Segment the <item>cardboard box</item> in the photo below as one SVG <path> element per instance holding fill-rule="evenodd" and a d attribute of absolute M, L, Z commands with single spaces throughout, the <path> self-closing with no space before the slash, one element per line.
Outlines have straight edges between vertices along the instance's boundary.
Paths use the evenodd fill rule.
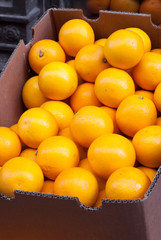
<path fill-rule="evenodd" d="M 98 208 L 92 208 L 86 207 L 79 202 L 77 198 L 63 197 L 45 194 L 16 191 L 15 198 L 10 198 L 0 195 L 0 239 L 5 240 L 73 240 L 137 240 L 159 240 L 161 235 L 161 207 L 160 203 L 161 195 L 161 179 L 160 175 L 161 169 L 159 169 L 154 181 L 146 194 L 144 200 L 124 201 L 104 200 L 102 206 Z M 33 75 L 28 63 L 28 53 L 31 46 L 40 39 L 48 38 L 57 40 L 57 34 L 63 23 L 72 18 L 79 18 L 84 19 L 91 24 L 95 32 L 96 38 L 107 37 L 114 31 L 121 28 L 132 27 L 139 27 L 149 34 L 152 41 L 152 48 L 161 47 L 161 28 L 152 25 L 149 15 L 133 14 L 126 14 L 102 11 L 99 18 L 96 20 L 85 19 L 81 10 L 68 10 L 50 9 L 33 29 L 33 40 L 26 46 L 22 40 L 14 53 L 0 79 L 0 126 L 10 126 L 16 123 L 19 117 L 24 110 L 24 106 L 22 102 L 21 95 L 22 88 L 26 80 Z"/>

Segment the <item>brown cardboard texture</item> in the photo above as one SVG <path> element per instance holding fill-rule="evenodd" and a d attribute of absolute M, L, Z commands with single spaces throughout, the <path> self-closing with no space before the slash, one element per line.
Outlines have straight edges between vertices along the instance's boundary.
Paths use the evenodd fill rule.
<path fill-rule="evenodd" d="M 116 240 L 159 240 L 161 235 L 161 208 L 160 204 L 161 194 L 161 179 L 160 174 L 161 170 L 159 169 L 156 177 L 149 190 L 146 194 L 144 200 L 127 201 L 103 200 L 103 205 L 98 208 L 92 208 L 86 207 L 79 202 L 77 198 L 63 197 L 54 195 L 16 191 L 15 198 L 8 198 L 2 195 L 0 198 L 0 238 L 3 240 L 63 240 Z M 28 78 L 33 74 L 28 64 L 28 52 L 32 45 L 39 40 L 46 38 L 57 39 L 58 32 L 63 23 L 70 19 L 76 18 L 85 19 L 93 28 L 96 35 L 96 39 L 103 37 L 107 37 L 114 31 L 121 28 L 132 27 L 139 27 L 149 34 L 152 41 L 152 48 L 161 47 L 161 28 L 154 26 L 151 22 L 150 16 L 138 14 L 130 14 L 101 11 L 98 19 L 94 20 L 86 19 L 81 10 L 75 10 L 51 9 L 43 17 L 33 29 L 33 40 L 26 46 L 22 40 L 14 53 L 0 79 L 0 126 L 10 126 L 16 123 L 24 108 L 21 97 L 21 93 L 23 85 Z"/>

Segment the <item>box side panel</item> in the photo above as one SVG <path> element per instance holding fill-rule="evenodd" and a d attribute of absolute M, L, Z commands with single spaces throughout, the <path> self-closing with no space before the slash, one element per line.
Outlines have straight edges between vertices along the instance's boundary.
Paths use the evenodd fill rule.
<path fill-rule="evenodd" d="M 3 231 L 1 231 L 1 238 L 4 240 L 33 240 L 37 239 L 42 240 L 54 240 L 52 239 L 61 240 L 108 240 L 106 239 L 114 240 L 118 239 L 125 240 L 147 240 L 145 233 L 145 228 L 142 216 L 142 210 L 140 202 L 133 204 L 116 204 L 118 203 L 106 204 L 102 209 L 95 211 L 86 210 L 82 207 L 80 207 L 77 201 L 66 199 L 57 199 L 45 197 L 22 195 L 17 195 L 16 199 L 8 201 L 6 200 L 0 199 L 0 209 L 1 215 L 0 222 L 1 230 L 3 226 Z"/>
<path fill-rule="evenodd" d="M 151 17 L 150 15 L 140 14 L 133 14 L 117 12 L 105 11 L 100 11 L 100 15 L 98 19 L 94 20 L 88 19 L 84 16 L 82 10 L 66 10 L 66 11 L 59 9 L 54 9 L 53 12 L 55 23 L 56 23 L 57 31 L 58 32 L 61 26 L 68 20 L 76 18 L 83 19 L 90 23 L 90 24 L 93 28 L 95 32 L 96 39 L 104 37 L 108 37 L 110 34 L 116 30 L 123 28 L 132 27 L 136 27 L 140 28 L 146 32 L 150 37 L 152 41 L 152 47 L 155 48 L 160 46 L 161 48 L 161 28 L 154 25 L 151 21 Z"/>

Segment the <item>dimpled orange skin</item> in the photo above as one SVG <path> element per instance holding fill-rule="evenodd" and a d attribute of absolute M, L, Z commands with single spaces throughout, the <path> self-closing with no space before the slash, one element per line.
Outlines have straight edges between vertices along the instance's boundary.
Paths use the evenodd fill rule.
<path fill-rule="evenodd" d="M 75 59 L 73 59 L 66 62 L 69 66 L 70 65 L 76 72 L 75 62 Z M 78 78 L 78 85 L 82 84 L 84 81 L 77 72 Z"/>
<path fill-rule="evenodd" d="M 93 174 L 86 170 L 82 168 L 76 167 L 72 168 L 69 168 L 60 173 L 58 177 L 56 178 L 54 186 L 54 194 L 66 196 L 78 197 L 79 201 L 83 204 L 87 206 L 93 206 L 97 198 L 98 194 L 98 186 L 97 181 Z"/>
<path fill-rule="evenodd" d="M 137 33 L 123 29 L 121 29 L 114 32 L 108 37 L 104 47 L 104 53 L 106 58 L 110 65 L 114 67 L 124 69 L 128 69 L 134 67 L 141 59 L 143 55 L 144 51 L 144 46 L 143 42 L 141 38 Z"/>
<path fill-rule="evenodd" d="M 69 126 L 70 123 L 74 115 L 74 114 L 70 106 L 63 102 L 59 101 L 48 101 L 41 105 L 41 109 L 42 108 L 48 111 L 53 115 L 57 122 L 59 129 L 63 129 Z"/>
<path fill-rule="evenodd" d="M 154 102 L 154 96 L 153 92 L 148 91 L 144 90 L 138 90 L 134 93 L 137 95 L 148 98 Z"/>
<path fill-rule="evenodd" d="M 45 180 L 41 191 L 42 193 L 53 194 L 54 194 L 54 181 L 50 180 Z"/>
<path fill-rule="evenodd" d="M 102 199 L 106 199 L 106 194 L 105 189 L 104 189 L 100 191 L 97 198 L 96 203 L 95 201 L 94 207 L 100 207 L 102 204 Z"/>
<path fill-rule="evenodd" d="M 100 72 L 109 67 L 111 67 L 110 66 L 105 58 L 103 47 L 95 44 L 90 44 L 92 45 L 88 45 L 80 49 L 80 50 L 77 54 L 75 60 L 75 64 L 76 70 L 79 74 L 83 80 L 90 82 L 95 82 L 96 78 Z"/>
<path fill-rule="evenodd" d="M 19 155 L 21 151 L 21 143 L 19 138 L 15 132 L 9 128 L 5 127 L 0 127 L 0 166 L 1 166 L 10 159 L 14 157 L 20 156 Z"/>
<path fill-rule="evenodd" d="M 161 112 L 161 83 L 159 83 L 156 88 L 154 92 L 154 102 L 159 112 Z"/>
<path fill-rule="evenodd" d="M 136 157 L 135 150 L 132 144 L 129 140 L 122 136 L 117 134 L 106 134 L 102 136 L 101 136 L 93 141 L 88 150 L 88 155 L 87 153 L 89 163 L 90 163 L 92 170 L 99 176 L 105 179 L 109 179 L 108 178 L 111 174 L 111 173 L 120 168 L 128 166 L 134 166 Z"/>
<path fill-rule="evenodd" d="M 132 28 L 127 28 L 127 30 L 136 32 L 142 39 L 144 44 L 144 52 L 150 52 L 151 50 L 151 40 L 147 33 L 142 30 L 142 29 L 131 27 Z"/>
<path fill-rule="evenodd" d="M 100 73 L 97 77 L 95 82 L 95 86 L 94 87 L 96 96 L 99 100 L 101 102 L 105 105 L 113 108 L 117 108 L 121 101 L 128 96 L 134 94 L 135 92 L 135 86 L 133 80 L 128 73 L 123 70 L 114 68 L 108 68 Z"/>
<path fill-rule="evenodd" d="M 32 148 L 37 148 L 41 142 L 47 138 L 58 134 L 58 127 L 57 123 L 55 119 L 50 113 L 45 110 L 41 108 L 31 108 L 23 113 L 19 119 L 18 124 L 18 132 L 20 137 L 24 143 L 28 146 Z"/>
<path fill-rule="evenodd" d="M 81 108 L 85 106 L 98 106 L 98 107 L 102 105 L 98 99 L 97 98 L 94 89 L 94 84 L 90 83 L 84 83 L 79 86 L 78 87 L 72 96 L 71 95 L 70 101 L 70 105 L 75 113 L 77 111 Z"/>
<path fill-rule="evenodd" d="M 39 75 L 38 82 L 40 89 L 44 95 L 45 96 L 50 99 L 55 100 L 63 100 L 69 97 L 73 94 L 77 87 L 78 83 L 78 77 L 76 71 L 68 64 L 60 62 L 53 62 L 48 64 L 41 70 Z"/>
<path fill-rule="evenodd" d="M 140 198 L 143 199 L 145 194 L 149 187 L 151 183 L 150 179 L 147 177 L 145 173 L 138 169 L 133 167 L 124 167 L 126 168 L 121 168 L 112 173 L 108 180 L 107 181 L 105 190 L 106 192 L 106 197 L 109 199 L 123 199 L 132 200 Z"/>
<path fill-rule="evenodd" d="M 88 148 L 94 139 L 104 134 L 113 132 L 113 123 L 111 117 L 101 109 L 99 107 L 93 106 L 85 106 L 87 107 L 82 107 L 74 116 L 71 122 L 70 127 L 71 132 L 73 137 L 75 141 L 79 143 L 80 145 Z"/>
<path fill-rule="evenodd" d="M 79 164 L 79 154 L 78 149 L 75 143 L 71 140 L 70 139 L 63 136 L 55 136 L 47 139 L 42 142 L 39 146 L 37 150 L 36 161 L 39 166 L 40 166 L 45 176 L 53 181 L 64 169 L 68 168 L 75 167 Z"/>
<path fill-rule="evenodd" d="M 146 90 L 155 90 L 156 86 L 161 82 L 161 54 L 159 54 L 155 52 L 149 52 L 144 54 L 141 60 L 133 69 L 133 77 L 137 85 Z"/>
<path fill-rule="evenodd" d="M 10 197 L 14 197 L 14 190 L 19 190 L 36 192 L 40 192 L 42 188 L 44 181 L 44 177 L 42 171 L 38 165 L 33 161 L 30 159 L 22 157 L 17 157 L 11 159 L 3 165 L 3 166 L 0 172 L 0 192 Z"/>
<path fill-rule="evenodd" d="M 63 136 L 68 138 L 75 142 L 75 143 L 77 147 L 79 152 L 80 160 L 86 158 L 87 156 L 87 150 L 74 141 L 74 140 L 69 127 L 66 128 L 62 129 L 61 129 L 58 134 L 58 136 Z"/>
<path fill-rule="evenodd" d="M 22 92 L 22 96 L 24 105 L 29 109 L 29 108 L 36 107 L 40 107 L 40 105 L 44 103 L 47 99 L 40 90 L 38 83 L 38 76 L 35 76 L 29 79 L 28 79 L 24 85 Z"/>
<path fill-rule="evenodd" d="M 149 178 L 152 183 L 153 181 L 153 180 L 157 172 L 157 170 L 155 169 L 150 168 L 142 166 L 138 167 L 138 169 L 139 169 L 145 173 Z"/>
<path fill-rule="evenodd" d="M 116 120 L 120 130 L 125 134 L 128 136 L 133 137 L 136 132 L 143 128 L 148 126 L 153 125 L 156 123 L 157 115 L 157 111 L 155 106 L 153 102 L 149 99 L 148 98 L 137 95 L 131 95 L 122 101 L 118 108 L 116 112 Z"/>
<path fill-rule="evenodd" d="M 102 38 L 95 41 L 96 46 L 97 45 L 99 45 L 103 47 L 105 46 L 105 43 L 107 39 L 106 38 Z"/>
<path fill-rule="evenodd" d="M 100 191 L 105 188 L 106 180 L 102 178 L 101 178 L 94 173 L 91 167 L 87 158 L 83 159 L 82 159 L 79 164 L 78 167 L 84 168 L 85 169 L 89 171 L 93 174 L 95 175 L 93 176 L 95 176 L 98 183 L 99 191 Z"/>
<path fill-rule="evenodd" d="M 106 112 L 108 114 L 109 114 L 113 122 L 114 128 L 113 134 L 114 133 L 121 134 L 121 132 L 118 127 L 116 120 L 116 109 L 111 108 L 106 106 L 101 106 L 100 108 Z"/>
<path fill-rule="evenodd" d="M 132 141 L 133 144 L 136 152 L 137 160 L 140 163 L 144 166 L 154 168 L 158 168 L 161 164 L 161 127 L 156 125 L 154 126 L 149 126 L 145 128 L 142 129 L 135 134 Z M 145 150 L 146 148 L 146 152 Z"/>
<path fill-rule="evenodd" d="M 64 62 L 66 58 L 64 50 L 62 48 L 59 43 L 53 40 L 47 39 L 43 39 L 34 44 L 31 48 L 29 52 L 29 56 L 28 57 L 30 66 L 35 72 L 39 74 L 40 70 L 47 64 L 51 62 L 57 61 Z"/>
<path fill-rule="evenodd" d="M 75 57 L 79 50 L 83 47 L 89 44 L 93 44 L 95 40 L 95 37 L 94 32 L 92 28 L 86 21 L 79 19 L 72 19 L 63 24 L 59 32 L 59 36 L 58 36 L 60 44 L 68 55 L 74 57 Z"/>
<path fill-rule="evenodd" d="M 23 150 L 20 154 L 19 156 L 31 159 L 31 160 L 36 161 L 36 149 L 26 148 L 28 149 Z"/>

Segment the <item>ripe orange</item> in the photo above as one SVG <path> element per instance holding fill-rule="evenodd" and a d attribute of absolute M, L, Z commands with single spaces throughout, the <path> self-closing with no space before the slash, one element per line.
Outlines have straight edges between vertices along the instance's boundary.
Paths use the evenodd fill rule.
<path fill-rule="evenodd" d="M 118 108 L 116 112 L 116 120 L 120 130 L 125 134 L 131 137 L 133 137 L 136 132 L 143 128 L 147 126 L 153 125 L 156 123 L 157 115 L 157 111 L 155 106 L 153 102 L 149 99 L 148 98 L 137 95 L 131 95 L 133 96 L 129 96 L 122 101 Z"/>
<path fill-rule="evenodd" d="M 106 194 L 105 189 L 104 189 L 100 191 L 98 195 L 97 199 L 94 205 L 94 207 L 98 207 L 102 205 L 102 199 L 106 199 Z"/>
<path fill-rule="evenodd" d="M 133 77 L 136 83 L 142 88 L 146 90 L 154 90 L 156 87 L 161 81 L 161 54 L 159 54 L 155 52 L 149 52 L 145 53 L 141 60 L 133 69 Z"/>
<path fill-rule="evenodd" d="M 53 115 L 57 122 L 59 129 L 63 129 L 69 126 L 70 123 L 74 115 L 74 114 L 70 106 L 63 102 L 59 101 L 48 101 L 41 105 L 41 109 L 42 108 L 49 112 Z"/>
<path fill-rule="evenodd" d="M 157 48 L 159 49 L 152 49 L 151 52 L 155 52 L 161 54 L 161 48 Z"/>
<path fill-rule="evenodd" d="M 34 161 L 36 161 L 36 149 L 28 148 L 24 150 L 20 153 L 20 155 L 18 156 L 28 158 Z"/>
<path fill-rule="evenodd" d="M 77 87 L 78 83 L 78 77 L 76 71 L 68 64 L 60 62 L 53 62 L 48 64 L 41 70 L 39 75 L 38 82 L 40 89 L 44 95 L 45 96 L 50 99 L 55 100 L 63 100 L 69 97 L 73 94 Z"/>
<path fill-rule="evenodd" d="M 128 96 L 134 94 L 135 90 L 135 86 L 133 80 L 127 72 L 123 70 L 115 68 L 108 68 L 100 73 L 96 79 L 95 84 L 95 90 L 96 96 L 99 100 L 101 102 L 105 105 L 116 109 L 123 99 L 124 99 Z"/>
<path fill-rule="evenodd" d="M 77 71 L 83 80 L 90 82 L 95 82 L 96 78 L 100 72 L 109 67 L 110 67 L 106 59 L 104 54 L 103 47 L 95 44 L 90 44 L 80 49 L 80 50 L 77 54 L 75 60 L 75 66 Z"/>
<path fill-rule="evenodd" d="M 75 62 L 75 59 L 73 59 L 66 62 L 69 66 L 70 65 L 76 72 Z M 77 72 L 78 78 L 78 85 L 82 84 L 84 81 Z"/>
<path fill-rule="evenodd" d="M 128 166 L 134 166 L 136 157 L 134 148 L 132 144 L 129 140 L 122 136 L 117 134 L 106 134 L 102 136 L 101 136 L 93 141 L 88 150 L 88 159 L 92 169 L 97 175 L 105 179 L 109 177 L 111 173 L 120 168 Z"/>
<path fill-rule="evenodd" d="M 70 127 L 71 132 L 73 137 L 76 142 L 85 147 L 89 147 L 93 140 L 102 135 L 108 133 L 112 133 L 113 131 L 113 123 L 111 117 L 101 109 L 99 107 L 93 106 L 85 106 L 80 109 L 74 116 L 71 122 Z"/>
<path fill-rule="evenodd" d="M 44 177 L 42 171 L 38 165 L 33 161 L 27 158 L 21 157 L 16 157 L 9 160 L 9 161 L 4 164 L 0 172 L 0 192 L 10 197 L 14 197 L 14 190 L 19 190 L 36 192 L 40 192 L 42 188 L 44 181 Z"/>
<path fill-rule="evenodd" d="M 139 5 L 139 0 L 111 0 L 110 5 L 110 10 L 114 11 L 129 12 L 138 12 L 140 4 Z"/>
<path fill-rule="evenodd" d="M 158 117 L 156 121 L 156 125 L 157 125 L 161 126 L 161 117 Z"/>
<path fill-rule="evenodd" d="M 66 59 L 64 51 L 58 42 L 48 39 L 44 39 L 35 43 L 31 48 L 29 52 L 29 56 L 28 56 L 30 67 L 37 73 L 39 73 L 42 68 L 48 63 L 56 61 L 65 62 L 65 58 Z"/>
<path fill-rule="evenodd" d="M 136 152 L 137 160 L 139 162 L 144 166 L 154 168 L 158 168 L 161 164 L 161 157 L 160 159 L 161 153 L 161 127 L 159 126 L 149 126 L 142 129 L 135 134 L 132 141 L 133 144 Z"/>
<path fill-rule="evenodd" d="M 151 50 L 151 40 L 147 33 L 141 29 L 140 28 L 130 27 L 132 28 L 127 28 L 127 30 L 132 31 L 136 33 L 142 38 L 144 45 L 144 52 L 150 52 Z"/>
<path fill-rule="evenodd" d="M 21 143 L 22 149 L 25 149 L 27 146 L 23 143 L 22 138 L 21 140 L 18 132 L 18 123 L 17 123 L 13 125 L 9 128 L 16 133 L 19 138 Z"/>
<path fill-rule="evenodd" d="M 82 159 L 79 164 L 78 167 L 84 168 L 85 169 L 89 171 L 93 174 L 95 175 L 93 176 L 95 176 L 98 183 L 99 191 L 100 191 L 105 188 L 106 180 L 102 178 L 101 178 L 94 173 L 91 167 L 87 158 L 83 159 Z"/>
<path fill-rule="evenodd" d="M 39 146 L 37 150 L 36 161 L 41 168 L 45 176 L 50 179 L 55 180 L 55 179 L 64 169 L 77 166 L 79 163 L 79 153 L 77 147 L 73 141 L 68 138 L 61 136 L 55 136 L 47 139 L 42 142 Z"/>
<path fill-rule="evenodd" d="M 71 97 L 70 100 L 70 104 L 74 112 L 78 111 L 81 108 L 85 106 L 101 106 L 101 104 L 97 98 L 94 89 L 94 84 L 90 83 L 84 83 L 79 86 L 78 87 L 74 93 Z"/>
<path fill-rule="evenodd" d="M 23 113 L 19 119 L 18 124 L 18 132 L 20 137 L 24 143 L 28 146 L 32 148 L 37 148 L 41 142 L 47 138 L 58 134 L 58 126 L 56 121 L 54 117 L 47 111 L 41 108 L 31 108 Z"/>
<path fill-rule="evenodd" d="M 40 90 L 38 83 L 38 76 L 35 76 L 31 78 L 27 80 L 27 81 L 24 85 L 22 92 L 22 96 L 24 104 L 27 108 L 40 107 L 40 105 L 44 103 L 47 99 Z"/>
<path fill-rule="evenodd" d="M 138 169 L 133 167 L 124 167 L 126 168 L 121 168 L 112 173 L 108 180 L 107 179 L 106 188 L 106 197 L 110 199 L 123 199 L 132 200 L 140 198 L 144 198 L 144 196 L 149 187 L 151 182 L 144 172 Z"/>
<path fill-rule="evenodd" d="M 121 29 L 112 33 L 107 39 L 106 43 L 104 47 L 104 53 L 106 58 L 110 65 L 114 67 L 124 69 L 128 69 L 134 67 L 141 59 L 143 55 L 144 51 L 144 46 L 142 38 L 136 33 L 125 29 Z"/>
<path fill-rule="evenodd" d="M 161 83 L 159 83 L 156 88 L 154 92 L 154 102 L 159 112 L 161 112 Z"/>
<path fill-rule="evenodd" d="M 93 206 L 97 198 L 98 192 L 98 185 L 96 179 L 93 174 L 86 170 L 82 168 L 76 167 L 72 168 L 69 168 L 65 170 L 59 174 L 55 181 L 54 188 L 54 194 L 66 196 L 78 197 L 79 201 L 83 204 L 87 206 Z"/>
<path fill-rule="evenodd" d="M 65 128 L 59 131 L 58 136 L 63 136 L 68 138 L 75 142 L 75 143 L 77 147 L 79 152 L 80 160 L 86 158 L 87 156 L 87 150 L 74 141 L 74 140 L 69 127 L 68 127 L 66 128 Z"/>
<path fill-rule="evenodd" d="M 138 167 L 138 169 L 139 169 L 145 173 L 149 178 L 152 183 L 153 181 L 153 180 L 157 172 L 157 170 L 155 169 L 150 168 L 142 166 Z"/>
<path fill-rule="evenodd" d="M 113 122 L 114 128 L 113 132 L 118 134 L 122 133 L 121 132 L 118 127 L 116 120 L 116 109 L 111 108 L 106 106 L 101 106 L 100 108 L 105 111 L 108 115 L 110 115 L 111 118 Z"/>
<path fill-rule="evenodd" d="M 54 194 L 54 181 L 50 180 L 45 180 L 41 191 L 42 193 L 53 194 Z"/>
<path fill-rule="evenodd" d="M 86 3 L 86 7 L 89 12 L 93 14 L 98 14 L 100 10 L 106 10 L 108 9 L 110 4 L 110 0 L 98 0 L 100 1 L 96 0 L 88 0 L 84 3 Z"/>
<path fill-rule="evenodd" d="M 20 140 L 15 132 L 9 128 L 5 127 L 0 127 L 0 166 L 4 166 L 2 165 L 10 159 L 19 156 L 19 155 L 21 151 L 21 144 Z"/>
<path fill-rule="evenodd" d="M 79 19 L 72 19 L 63 24 L 59 32 L 59 40 L 60 44 L 68 55 L 73 57 L 76 56 L 76 55 L 81 48 L 89 44 L 93 44 L 95 39 L 95 37 L 94 32 L 92 28 L 86 21 Z"/>
<path fill-rule="evenodd" d="M 105 46 L 105 43 L 107 39 L 106 38 L 102 38 L 97 40 L 96 39 L 95 44 L 103 47 Z"/>
<path fill-rule="evenodd" d="M 148 98 L 154 102 L 154 96 L 153 92 L 148 91 L 144 90 L 138 90 L 134 93 L 137 95 Z"/>

